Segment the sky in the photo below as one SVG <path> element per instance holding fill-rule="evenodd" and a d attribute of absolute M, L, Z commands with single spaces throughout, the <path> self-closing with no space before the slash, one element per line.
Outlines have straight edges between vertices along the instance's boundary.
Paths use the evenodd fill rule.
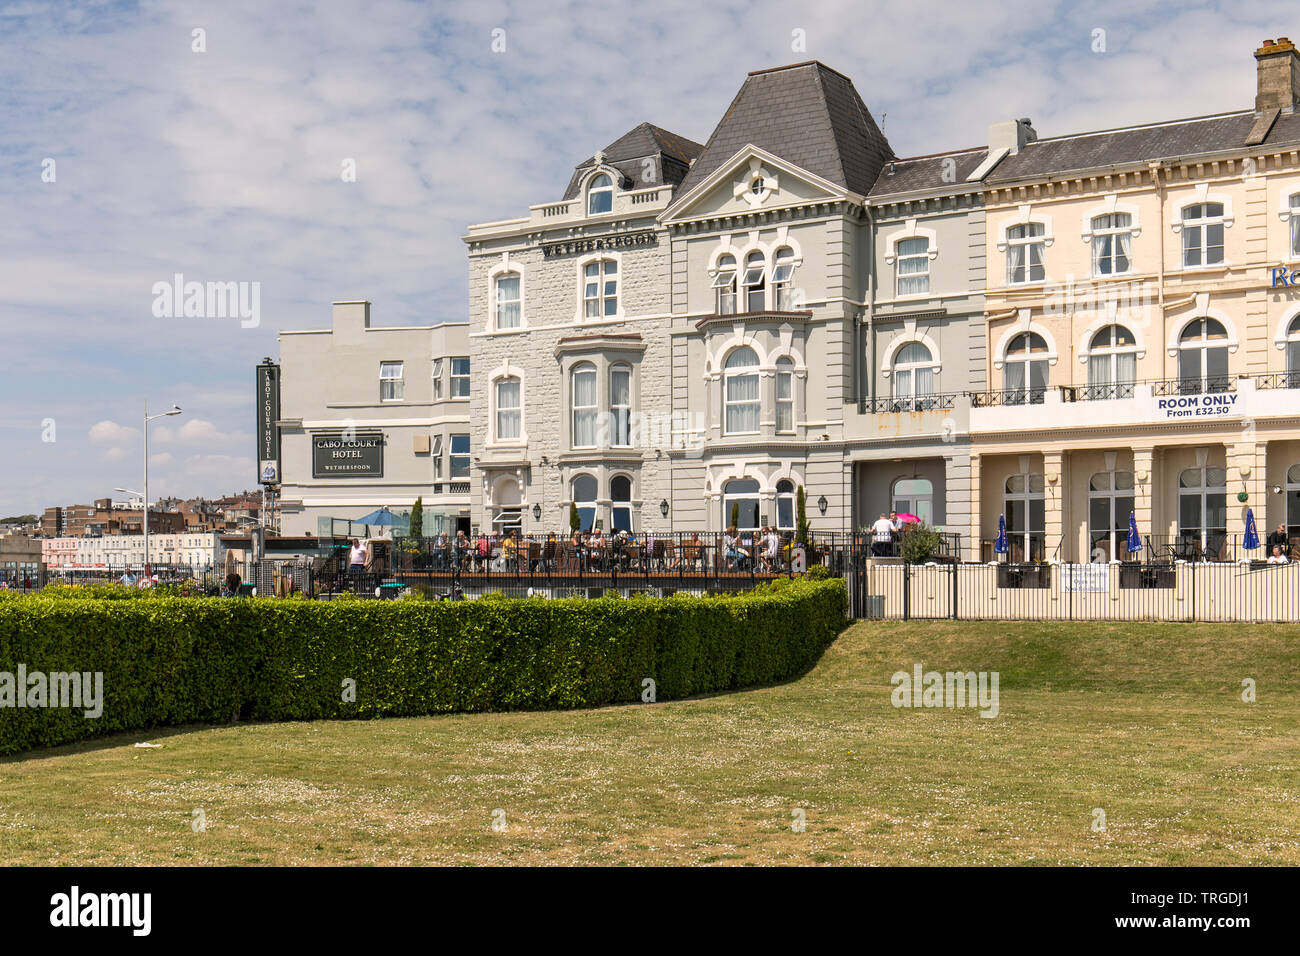
<path fill-rule="evenodd" d="M 900 157 L 984 144 L 990 122 L 1029 116 L 1041 137 L 1252 107 L 1256 49 L 1263 39 L 1300 32 L 1300 8 L 1291 0 L 1222 3 L 1211 0 L 823 2 L 413 2 L 406 0 L 148 2 L 0 0 L 0 448 L 0 517 L 88 501 L 142 484 L 142 416 L 178 404 L 184 413 L 150 425 L 150 496 L 210 496 L 255 486 L 254 368 L 264 356 L 278 357 L 277 330 L 329 327 L 332 300 L 368 299 L 376 325 L 461 321 L 467 312 L 467 262 L 462 237 L 468 224 L 526 215 L 527 206 L 560 198 L 575 165 L 645 120 L 704 143 L 749 71 L 816 58 L 850 77 Z M 169 313 L 154 287 L 180 274 L 187 281 L 258 284 L 258 321 Z"/>

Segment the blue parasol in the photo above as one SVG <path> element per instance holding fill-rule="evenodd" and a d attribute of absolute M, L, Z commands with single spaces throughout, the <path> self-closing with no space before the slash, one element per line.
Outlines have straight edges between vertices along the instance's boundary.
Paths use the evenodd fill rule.
<path fill-rule="evenodd" d="M 1130 516 L 1128 529 L 1127 550 L 1130 554 L 1138 552 L 1142 550 L 1142 544 L 1137 525 L 1135 513 L 1130 511 Z"/>
<path fill-rule="evenodd" d="M 395 519 L 389 508 L 385 507 L 377 510 L 363 517 L 354 520 L 354 523 L 358 523 L 367 525 L 386 526 L 390 526 L 395 524 Z"/>
<path fill-rule="evenodd" d="M 999 515 L 998 530 L 996 539 L 994 545 L 994 552 L 1000 554 L 1006 554 L 1009 550 L 1006 529 L 1005 515 Z"/>
<path fill-rule="evenodd" d="M 1246 515 L 1245 526 L 1245 533 L 1242 546 L 1246 550 L 1254 550 L 1260 547 L 1260 542 L 1253 510 L 1248 508 Z"/>

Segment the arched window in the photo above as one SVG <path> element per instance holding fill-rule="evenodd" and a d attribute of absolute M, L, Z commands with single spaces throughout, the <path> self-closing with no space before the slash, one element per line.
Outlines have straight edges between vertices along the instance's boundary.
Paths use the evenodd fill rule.
<path fill-rule="evenodd" d="M 716 291 L 717 301 L 717 314 L 724 315 L 735 314 L 737 310 L 737 265 L 735 257 L 729 254 L 721 256 L 718 263 L 718 271 L 712 286 Z"/>
<path fill-rule="evenodd" d="M 632 375 L 630 366 L 620 363 L 612 366 L 610 370 L 610 414 L 611 444 L 620 447 L 627 447 L 631 445 L 630 419 L 631 413 L 631 379 Z"/>
<path fill-rule="evenodd" d="M 725 529 L 733 524 L 733 510 L 735 518 L 735 526 L 740 530 L 753 530 L 759 528 L 759 482 L 754 479 L 734 479 L 724 484 L 722 525 Z"/>
<path fill-rule="evenodd" d="M 591 182 L 588 191 L 588 215 L 607 213 L 612 210 L 613 185 L 610 175 L 602 173 L 594 178 Z"/>
<path fill-rule="evenodd" d="M 796 504 L 796 494 L 795 487 L 792 481 L 783 479 L 777 483 L 776 510 L 776 523 L 779 530 L 795 530 Z"/>
<path fill-rule="evenodd" d="M 892 391 L 896 406 L 901 409 L 927 408 L 926 398 L 934 395 L 935 363 L 930 349 L 922 342 L 908 342 L 898 352 L 893 366 L 892 381 Z"/>
<path fill-rule="evenodd" d="M 1132 398 L 1136 376 L 1137 349 L 1134 334 L 1123 325 L 1113 324 L 1104 327 L 1096 332 L 1089 343 L 1088 380 L 1091 399 Z"/>
<path fill-rule="evenodd" d="M 1220 321 L 1207 317 L 1202 317 L 1189 322 L 1180 335 L 1178 361 L 1180 394 L 1195 394 L 1205 392 L 1226 392 L 1229 388 L 1227 331 Z"/>
<path fill-rule="evenodd" d="M 894 484 L 891 499 L 891 510 L 899 514 L 912 514 L 919 518 L 928 526 L 933 525 L 933 485 L 929 479 L 916 477 L 899 479 Z"/>
<path fill-rule="evenodd" d="M 1045 357 L 1048 350 L 1046 342 L 1038 333 L 1024 332 L 1015 336 L 1008 345 L 1003 370 L 1005 391 L 1004 404 L 1043 404 L 1048 379 L 1048 361 Z"/>
<path fill-rule="evenodd" d="M 757 354 L 750 348 L 743 346 L 732 351 L 726 360 L 724 379 L 725 429 L 727 434 L 746 434 L 759 432 L 760 398 Z"/>
<path fill-rule="evenodd" d="M 1300 388 L 1300 315 L 1289 322 L 1287 331 L 1286 352 L 1287 388 Z M 1299 220 L 1292 218 L 1293 223 Z"/>
<path fill-rule="evenodd" d="M 1124 274 L 1131 270 L 1132 216 L 1126 213 L 1114 213 L 1094 217 L 1091 222 L 1092 236 L 1091 242 L 1093 275 L 1098 277 Z"/>
<path fill-rule="evenodd" d="M 1287 533 L 1289 539 L 1300 535 L 1300 464 L 1291 465 L 1286 474 L 1286 483 L 1285 492 L 1287 505 L 1286 510 Z"/>
<path fill-rule="evenodd" d="M 572 422 L 573 448 L 588 448 L 595 447 L 597 443 L 598 400 L 597 391 L 597 374 L 595 366 L 588 362 L 575 367 L 572 373 Z"/>
<path fill-rule="evenodd" d="M 616 532 L 622 530 L 630 533 L 633 529 L 632 524 L 631 490 L 631 479 L 626 476 L 618 475 L 611 479 L 610 488 L 612 505 L 611 516 L 611 530 Z"/>
<path fill-rule="evenodd" d="M 1185 469 L 1179 475 L 1179 519 L 1180 553 L 1187 557 L 1204 556 L 1218 558 L 1226 540 L 1227 505 L 1225 468 L 1206 468 Z"/>
<path fill-rule="evenodd" d="M 794 362 L 788 357 L 782 356 L 776 363 L 776 423 L 775 428 L 778 433 L 792 433 L 794 429 L 794 402 L 793 398 L 794 380 Z"/>
<path fill-rule="evenodd" d="M 512 440 L 519 439 L 521 435 L 521 383 L 519 378 L 511 377 L 498 380 L 496 384 L 496 439 L 501 440 Z"/>
<path fill-rule="evenodd" d="M 1127 536 L 1129 519 L 1135 508 L 1133 472 L 1116 471 L 1095 473 L 1090 479 L 1089 492 L 1089 525 L 1090 559 L 1105 562 L 1118 558 L 1127 559 Z"/>
<path fill-rule="evenodd" d="M 895 247 L 896 295 L 901 296 L 927 294 L 930 290 L 929 257 L 929 239 L 923 236 L 899 239 Z"/>
<path fill-rule="evenodd" d="M 1012 226 L 1007 229 L 1008 284 L 1023 284 L 1043 281 L 1044 277 L 1045 224 L 1032 222 Z"/>
<path fill-rule="evenodd" d="M 790 311 L 793 307 L 793 287 L 792 278 L 794 266 L 794 251 L 788 247 L 782 247 L 776 251 L 772 280 L 774 293 L 774 308 L 779 311 Z"/>
<path fill-rule="evenodd" d="M 765 310 L 765 277 L 766 269 L 764 255 L 760 252 L 750 252 L 746 259 L 746 265 L 743 283 L 745 299 L 745 307 L 747 312 L 760 312 Z"/>
<path fill-rule="evenodd" d="M 1006 480 L 1004 494 L 1004 512 L 1009 550 L 1008 560 L 1012 563 L 1043 560 L 1045 548 L 1045 513 L 1044 476 L 1040 473 L 1012 475 Z"/>
<path fill-rule="evenodd" d="M 612 259 L 591 261 L 584 266 L 584 314 L 586 318 L 615 317 L 618 311 L 618 262 Z"/>
<path fill-rule="evenodd" d="M 1288 202 L 1289 214 L 1289 248 L 1291 258 L 1300 258 L 1300 192 L 1290 195 Z"/>
<path fill-rule="evenodd" d="M 519 327 L 521 314 L 520 277 L 519 273 L 509 272 L 498 275 L 495 280 L 495 316 L 497 329 L 511 329 Z"/>
<path fill-rule="evenodd" d="M 593 528 L 596 514 L 596 506 L 598 486 L 595 476 L 584 474 L 575 477 L 571 483 L 572 499 L 578 512 L 581 530 L 585 532 L 589 531 Z"/>
<path fill-rule="evenodd" d="M 1220 203 L 1201 203 L 1184 207 L 1182 211 L 1183 267 L 1195 267 L 1222 264 L 1224 260 L 1224 206 Z"/>

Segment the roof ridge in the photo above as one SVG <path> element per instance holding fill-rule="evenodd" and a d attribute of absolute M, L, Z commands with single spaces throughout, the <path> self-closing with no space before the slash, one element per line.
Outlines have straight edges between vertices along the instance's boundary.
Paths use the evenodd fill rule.
<path fill-rule="evenodd" d="M 1092 136 L 1151 129 L 1236 116 L 1250 115 L 1254 113 L 1254 109 L 1246 109 L 1156 122 L 1142 123 L 1126 126 L 1079 132 L 1050 137 L 1041 137 L 1026 144 L 1026 147 L 1042 143 L 1055 142 Z"/>
<path fill-rule="evenodd" d="M 816 67 L 836 75 L 852 83 L 851 78 L 817 59 L 813 59 L 796 63 L 750 71 L 746 76 L 753 76 L 807 67 Z"/>
<path fill-rule="evenodd" d="M 963 154 L 983 151 L 987 151 L 989 147 L 986 145 L 979 145 L 970 147 L 904 157 L 895 156 L 890 162 L 899 163 L 924 160 L 946 156 Z"/>

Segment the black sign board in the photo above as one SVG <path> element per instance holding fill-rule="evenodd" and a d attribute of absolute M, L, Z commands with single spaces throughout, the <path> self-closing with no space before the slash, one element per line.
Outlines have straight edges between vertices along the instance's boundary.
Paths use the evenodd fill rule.
<path fill-rule="evenodd" d="M 258 443 L 258 482 L 267 485 L 276 485 L 281 483 L 281 441 L 280 430 L 277 424 L 280 418 L 280 366 L 272 364 L 262 364 L 257 367 L 256 384 L 257 422 L 256 431 Z"/>
<path fill-rule="evenodd" d="M 379 432 L 347 434 L 334 432 L 330 433 L 314 433 L 311 437 L 313 478 L 382 478 L 384 437 Z"/>

